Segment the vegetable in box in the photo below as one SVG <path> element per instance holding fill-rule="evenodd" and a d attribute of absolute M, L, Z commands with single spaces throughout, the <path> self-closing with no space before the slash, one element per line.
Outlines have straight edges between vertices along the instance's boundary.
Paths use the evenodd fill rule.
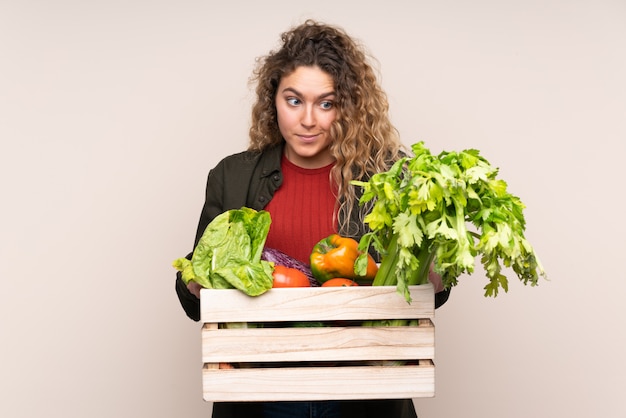
<path fill-rule="evenodd" d="M 371 211 L 364 218 L 371 231 L 363 236 L 359 243 L 359 249 L 365 254 L 371 245 L 384 256 L 373 285 L 395 285 L 410 303 L 408 286 L 427 283 L 430 268 L 441 275 L 445 289 L 455 286 L 460 275 L 473 272 L 475 258 L 479 257 L 489 280 L 485 287 L 485 296 L 497 296 L 500 288 L 508 292 L 508 279 L 503 273 L 503 268 L 511 268 L 524 284 L 537 285 L 540 276 L 547 277 L 533 248 L 525 236 L 524 205 L 518 197 L 508 192 L 506 182 L 497 177 L 498 171 L 475 148 L 457 152 L 443 152 L 433 156 L 421 141 L 410 146 L 414 155 L 401 158 L 386 172 L 375 174 L 367 181 L 353 181 L 354 185 L 361 186 L 364 191 L 359 203 L 373 202 Z M 365 271 L 365 261 L 360 259 L 355 267 L 361 272 Z"/>
<path fill-rule="evenodd" d="M 236 288 L 251 296 L 257 296 L 272 288 L 273 278 L 273 263 L 261 259 L 262 254 L 271 222 L 270 213 L 244 207 L 227 211 L 215 217 L 207 227 L 195 248 L 190 260 L 183 258 L 176 259 L 173 264 L 176 269 L 182 272 L 182 280 L 187 283 L 192 280 L 206 288 L 215 289 Z"/>

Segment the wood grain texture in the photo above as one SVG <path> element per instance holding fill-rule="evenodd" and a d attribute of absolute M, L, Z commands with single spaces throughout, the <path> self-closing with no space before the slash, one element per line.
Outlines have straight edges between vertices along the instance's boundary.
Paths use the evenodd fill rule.
<path fill-rule="evenodd" d="M 395 286 L 383 286 L 292 288 L 271 289 L 260 296 L 250 297 L 236 289 L 222 289 L 218 290 L 202 289 L 201 294 L 201 322 L 298 321 L 304 321 L 388 319 L 434 318 L 434 298 L 431 284 L 410 287 L 412 299 L 410 304 L 397 292 Z"/>
<path fill-rule="evenodd" d="M 434 359 L 434 328 L 431 324 L 427 326 L 405 327 L 365 327 L 361 326 L 347 327 L 291 328 L 227 329 L 210 330 L 205 328 L 202 333 L 202 350 L 203 362 L 257 362 L 280 361 L 326 361 L 371 360 Z"/>
<path fill-rule="evenodd" d="M 285 401 L 316 400 L 361 399 L 401 399 L 434 396 L 434 365 L 423 366 L 388 366 L 317 368 L 287 368 L 265 369 L 203 370 L 204 400 L 209 401 Z"/>
<path fill-rule="evenodd" d="M 435 353 L 434 298 L 432 285 L 411 286 L 412 303 L 408 304 L 394 287 L 358 287 L 273 289 L 258 297 L 249 297 L 237 290 L 201 290 L 203 385 L 204 399 L 208 401 L 252 401 L 413 398 L 434 396 Z M 403 319 L 414 321 L 411 326 L 361 326 L 360 321 L 390 320 Z M 284 321 L 310 321 L 325 322 L 323 327 L 293 327 Z M 231 328 L 227 326 L 244 322 L 264 323 L 261 327 Z M 233 370 L 216 367 L 226 363 L 234 365 Z M 400 360 L 400 365 L 390 365 L 386 362 Z"/>

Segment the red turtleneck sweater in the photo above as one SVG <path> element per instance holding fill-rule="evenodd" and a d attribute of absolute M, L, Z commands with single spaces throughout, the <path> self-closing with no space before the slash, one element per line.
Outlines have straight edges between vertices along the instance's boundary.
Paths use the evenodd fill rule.
<path fill-rule="evenodd" d="M 331 188 L 329 175 L 333 164 L 317 169 L 306 169 L 296 166 L 283 156 L 281 163 L 281 167 L 283 175 L 283 183 L 265 209 L 270 213 L 272 220 L 265 247 L 277 249 L 305 263 L 310 264 L 310 255 L 314 246 L 317 242 L 331 234 L 337 232 L 333 220 L 336 198 Z"/>

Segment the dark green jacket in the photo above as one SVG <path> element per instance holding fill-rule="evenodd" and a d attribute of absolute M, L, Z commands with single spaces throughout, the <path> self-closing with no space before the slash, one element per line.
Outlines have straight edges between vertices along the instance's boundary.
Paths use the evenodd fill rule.
<path fill-rule="evenodd" d="M 206 188 L 204 205 L 200 217 L 193 247 L 194 249 L 209 223 L 218 215 L 230 209 L 238 209 L 245 206 L 258 210 L 263 209 L 271 199 L 275 191 L 282 183 L 282 174 L 280 166 L 283 146 L 270 149 L 263 153 L 246 151 L 229 156 L 220 161 L 209 173 Z M 191 294 L 182 280 L 179 271 L 176 281 L 176 291 L 182 306 L 188 317 L 196 321 L 200 321 L 200 304 L 198 298 Z M 186 257 L 191 258 L 191 253 Z"/>

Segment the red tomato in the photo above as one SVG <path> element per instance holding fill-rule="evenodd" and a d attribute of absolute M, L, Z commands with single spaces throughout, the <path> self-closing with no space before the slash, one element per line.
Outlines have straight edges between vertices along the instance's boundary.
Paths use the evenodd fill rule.
<path fill-rule="evenodd" d="M 303 273 L 297 269 L 284 266 L 280 265 L 275 265 L 273 273 L 273 288 L 298 287 L 310 287 L 310 283 L 308 277 Z"/>
<path fill-rule="evenodd" d="M 329 280 L 328 280 L 322 284 L 322 287 L 345 287 L 358 286 L 358 283 L 350 279 L 346 278 L 333 278 Z"/>

